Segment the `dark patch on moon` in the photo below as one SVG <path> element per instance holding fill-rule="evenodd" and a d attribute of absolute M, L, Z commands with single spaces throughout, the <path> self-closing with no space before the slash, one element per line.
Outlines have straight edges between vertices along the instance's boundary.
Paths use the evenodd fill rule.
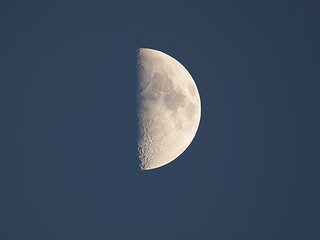
<path fill-rule="evenodd" d="M 165 73 L 155 72 L 152 77 L 147 83 L 145 87 L 140 91 L 141 102 L 146 103 L 154 102 L 158 101 L 162 99 L 164 104 L 167 109 L 171 111 L 173 115 L 176 115 L 179 108 L 184 108 L 185 110 L 186 118 L 190 120 L 194 119 L 196 115 L 196 107 L 183 93 L 180 89 L 175 90 L 173 86 L 173 80 Z M 195 87 L 191 84 L 187 88 L 191 95 L 195 95 L 196 91 Z M 181 129 L 183 125 L 180 121 L 176 122 L 176 129 Z"/>
<path fill-rule="evenodd" d="M 182 94 L 181 90 L 175 90 L 173 86 L 172 79 L 169 78 L 167 74 L 162 74 L 158 72 L 156 72 L 151 80 L 153 97 L 158 97 L 163 98 L 166 108 L 174 112 L 176 112 L 177 111 L 179 107 L 183 107 L 184 106 L 186 97 Z"/>
<path fill-rule="evenodd" d="M 155 72 L 151 80 L 147 82 L 149 83 L 145 88 L 141 90 L 140 94 L 144 101 L 148 102 L 149 101 L 156 101 L 162 98 L 166 107 L 170 110 L 174 112 L 176 112 L 177 111 L 179 107 L 184 107 L 186 103 L 187 99 L 185 95 L 183 94 L 181 90 L 175 90 L 173 87 L 172 79 L 166 74 L 158 73 L 160 72 Z"/>
<path fill-rule="evenodd" d="M 176 91 L 172 90 L 172 91 L 165 95 L 164 100 L 165 104 L 168 109 L 174 111 L 172 112 L 176 112 L 177 111 L 179 107 L 183 107 L 185 103 L 185 98 L 186 98 L 182 93 L 181 91 Z"/>
<path fill-rule="evenodd" d="M 153 89 L 156 93 L 156 91 L 161 92 L 167 92 L 171 90 L 172 88 L 172 81 L 166 74 L 162 74 L 158 72 L 155 72 L 150 82 L 151 82 L 153 86 Z"/>

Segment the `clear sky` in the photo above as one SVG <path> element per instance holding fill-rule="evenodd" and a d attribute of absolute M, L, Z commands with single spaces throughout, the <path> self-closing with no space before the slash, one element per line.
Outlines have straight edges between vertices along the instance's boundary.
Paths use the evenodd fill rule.
<path fill-rule="evenodd" d="M 129 1 L 34 1 L 2 0 L 0 6 L 0 240 L 127 239 L 179 240 L 210 239 L 229 240 L 242 239 L 247 240 L 320 239 L 320 163 L 320 120 L 319 1 L 147 1 L 143 2 Z M 160 50 L 175 58 L 186 67 L 196 82 L 202 100 L 202 117 L 197 135 L 189 147 L 178 159 L 163 167 L 150 171 L 139 171 L 136 156 L 136 107 L 134 99 L 135 89 L 136 50 L 141 47 Z"/>

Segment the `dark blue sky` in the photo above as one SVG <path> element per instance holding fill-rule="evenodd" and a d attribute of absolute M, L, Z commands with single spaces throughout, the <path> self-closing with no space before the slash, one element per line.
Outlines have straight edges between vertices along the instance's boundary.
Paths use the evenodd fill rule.
<path fill-rule="evenodd" d="M 320 104 L 319 90 L 320 60 L 319 1 L 189 1 L 125 2 L 113 3 L 109 1 L 19 1 L 7 0 L 0 3 L 0 239 L 10 240 L 115 239 L 191 239 L 247 240 L 320 239 L 320 178 L 319 174 L 320 144 Z M 182 63 L 192 75 L 198 87 L 202 103 L 202 117 L 197 135 L 187 150 L 175 161 L 159 169 L 144 172 L 139 170 L 136 155 L 135 80 L 136 50 L 139 46 L 163 51 Z"/>

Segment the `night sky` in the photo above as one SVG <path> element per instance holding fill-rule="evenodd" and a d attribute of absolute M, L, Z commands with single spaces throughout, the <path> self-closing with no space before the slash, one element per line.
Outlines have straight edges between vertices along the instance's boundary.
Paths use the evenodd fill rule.
<path fill-rule="evenodd" d="M 320 1 L 141 1 L 26 1 L 2 0 L 0 4 L 0 232 L 1 240 L 106 240 L 128 239 L 179 240 L 252 240 L 316 240 L 320 239 L 320 49 Z M 175 161 L 156 170 L 139 171 L 136 153 L 136 50 L 141 47 L 159 50 L 172 56 L 186 67 L 195 80 L 201 97 L 202 113 L 199 129 L 189 148 Z"/>

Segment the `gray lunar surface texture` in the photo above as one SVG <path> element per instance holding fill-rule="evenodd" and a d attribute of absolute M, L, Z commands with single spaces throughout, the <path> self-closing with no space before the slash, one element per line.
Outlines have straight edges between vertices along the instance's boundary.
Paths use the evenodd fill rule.
<path fill-rule="evenodd" d="M 178 61 L 166 54 L 156 50 L 140 48 L 137 54 L 137 98 L 138 110 L 137 114 L 138 126 L 138 157 L 140 161 L 140 168 L 143 170 L 148 170 L 160 167 L 169 163 L 181 155 L 190 144 L 195 136 L 199 125 L 201 113 L 201 106 L 199 93 L 195 83 L 188 71 Z"/>

